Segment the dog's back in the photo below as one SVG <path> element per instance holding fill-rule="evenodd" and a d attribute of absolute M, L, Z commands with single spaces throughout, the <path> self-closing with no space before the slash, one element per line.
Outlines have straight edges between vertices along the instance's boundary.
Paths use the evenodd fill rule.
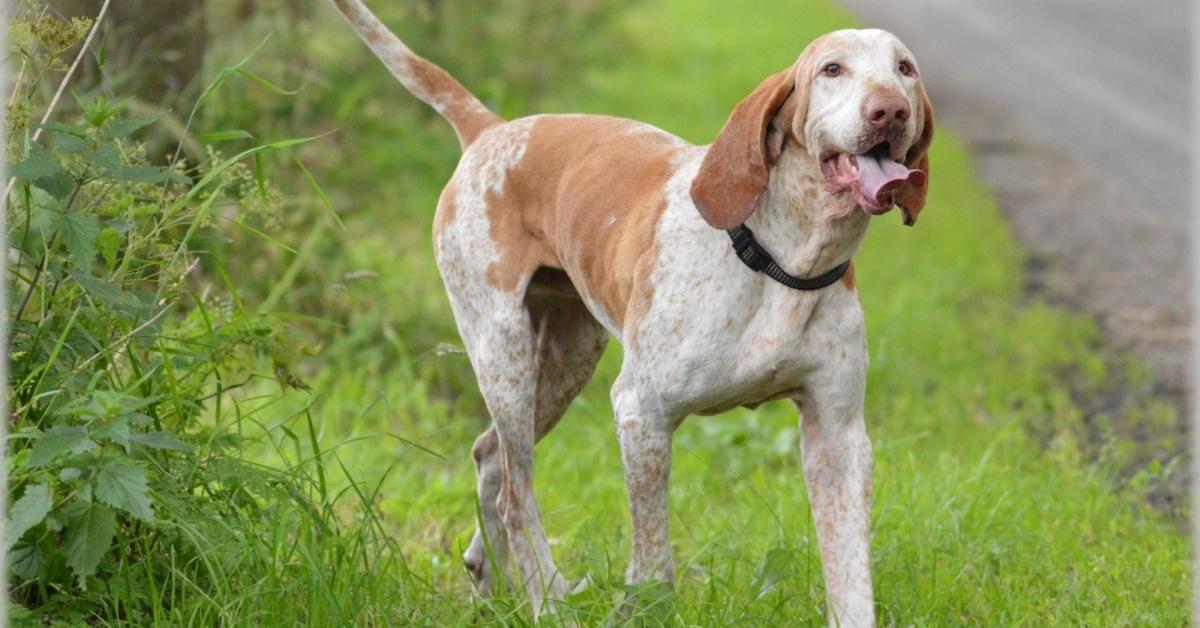
<path fill-rule="evenodd" d="M 466 151 L 440 203 L 434 230 L 440 256 L 454 254 L 446 248 L 464 239 L 447 231 L 488 224 L 488 238 L 471 238 L 472 246 L 461 261 L 473 266 L 486 263 L 480 270 L 494 290 L 520 290 L 538 268 L 564 269 L 595 314 L 619 338 L 638 286 L 653 258 L 655 226 L 665 207 L 665 185 L 683 156 L 698 149 L 648 124 L 613 117 L 586 115 L 540 115 L 491 127 Z"/>

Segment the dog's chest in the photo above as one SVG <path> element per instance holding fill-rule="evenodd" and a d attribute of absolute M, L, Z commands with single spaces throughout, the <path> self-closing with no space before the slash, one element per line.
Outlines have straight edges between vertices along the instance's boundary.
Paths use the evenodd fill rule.
<path fill-rule="evenodd" d="M 662 336 L 645 342 L 639 352 L 641 367 L 653 374 L 654 396 L 678 412 L 710 414 L 745 405 L 751 406 L 774 399 L 799 395 L 813 371 L 843 363 L 848 351 L 854 352 L 861 344 L 861 311 L 857 309 L 857 300 L 837 295 L 799 294 L 771 286 L 766 291 L 734 290 L 723 298 L 710 298 L 706 303 L 697 302 L 676 318 L 665 307 L 659 310 Z M 847 291 L 840 284 L 829 289 Z"/>

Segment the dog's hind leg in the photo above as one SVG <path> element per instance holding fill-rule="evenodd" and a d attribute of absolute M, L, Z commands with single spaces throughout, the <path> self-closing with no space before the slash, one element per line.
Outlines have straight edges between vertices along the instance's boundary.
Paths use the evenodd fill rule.
<path fill-rule="evenodd" d="M 472 451 L 472 456 L 475 461 L 479 512 L 479 522 L 471 543 L 462 556 L 464 565 L 468 570 L 478 591 L 486 597 L 498 592 L 501 580 L 498 575 L 508 564 L 509 552 L 508 539 L 498 509 L 498 499 L 502 476 L 501 460 L 498 435 L 495 428 L 491 426 L 476 439 Z"/>
<path fill-rule="evenodd" d="M 492 419 L 500 470 L 496 510 L 525 585 L 533 603 L 535 613 L 540 612 L 546 599 L 561 599 L 565 592 L 565 581 L 553 561 L 533 492 L 533 449 L 536 437 L 536 339 L 528 312 L 519 300 L 505 307 L 495 302 L 489 314 L 473 321 L 470 336 L 464 336 L 480 390 Z M 481 503 L 488 501 L 491 486 L 481 480 Z M 485 475 L 492 472 L 489 461 L 480 466 Z"/>
<path fill-rule="evenodd" d="M 557 423 L 575 397 L 589 380 L 607 343 L 607 333 L 585 308 L 564 275 L 544 269 L 535 274 L 526 295 L 525 301 L 534 333 L 536 350 L 535 441 L 540 441 Z M 478 438 L 472 451 L 475 460 L 482 522 L 463 558 L 479 589 L 484 595 L 497 591 L 496 568 L 506 565 L 509 551 L 507 534 L 497 506 L 502 477 L 501 455 L 497 430 L 493 425 Z"/>

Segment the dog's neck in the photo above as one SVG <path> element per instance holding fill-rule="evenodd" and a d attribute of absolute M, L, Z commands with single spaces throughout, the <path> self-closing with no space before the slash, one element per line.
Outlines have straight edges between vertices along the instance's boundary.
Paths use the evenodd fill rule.
<path fill-rule="evenodd" d="M 759 199 L 758 208 L 745 223 L 780 266 L 793 275 L 808 277 L 818 275 L 851 258 L 868 230 L 869 218 L 847 195 L 831 196 L 824 189 L 824 178 L 816 161 L 804 149 L 793 144 L 788 146 L 772 169 L 767 189 Z"/>

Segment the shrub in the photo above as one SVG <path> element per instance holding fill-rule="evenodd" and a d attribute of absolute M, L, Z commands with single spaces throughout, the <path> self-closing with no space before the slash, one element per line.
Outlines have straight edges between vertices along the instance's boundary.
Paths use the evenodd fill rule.
<path fill-rule="evenodd" d="M 214 254 L 229 240 L 221 232 L 233 226 L 262 236 L 281 198 L 256 160 L 264 150 L 285 149 L 303 139 L 261 144 L 225 157 L 213 144 L 250 138 L 241 130 L 206 133 L 207 159 L 193 165 L 173 156 L 154 164 L 134 137 L 161 117 L 125 115 L 126 101 L 98 89 L 76 97 L 76 115 L 37 125 L 46 106 L 39 81 L 66 69 L 58 55 L 79 42 L 91 24 L 45 19 L 16 21 L 12 41 L 25 62 L 7 122 L 13 187 L 7 199 L 11 432 L 9 439 L 9 587 L 16 620 L 34 614 L 68 621 L 103 618 L 140 621 L 186 611 L 188 621 L 207 623 L 255 613 L 241 606 L 239 581 L 284 588 L 299 562 L 320 571 L 336 569 L 338 559 L 354 563 L 356 572 L 369 572 L 371 564 L 387 561 L 384 538 L 373 536 L 371 508 L 361 508 L 359 534 L 343 534 L 324 483 L 322 459 L 301 451 L 301 439 L 284 426 L 297 451 L 282 468 L 268 468 L 244 458 L 248 432 L 258 407 L 303 384 L 290 370 L 303 345 L 278 314 L 255 312 L 241 300 L 237 284 Z M 238 399 L 229 392 L 266 377 L 279 383 L 253 399 Z M 261 81 L 238 64 L 220 73 L 205 95 L 235 76 Z M 298 602 L 287 613 L 320 617 L 321 609 Z M 313 548 L 318 540 L 332 536 L 340 541 Z M 319 451 L 311 430 L 303 442 Z M 307 561 L 291 560 L 303 551 Z"/>

